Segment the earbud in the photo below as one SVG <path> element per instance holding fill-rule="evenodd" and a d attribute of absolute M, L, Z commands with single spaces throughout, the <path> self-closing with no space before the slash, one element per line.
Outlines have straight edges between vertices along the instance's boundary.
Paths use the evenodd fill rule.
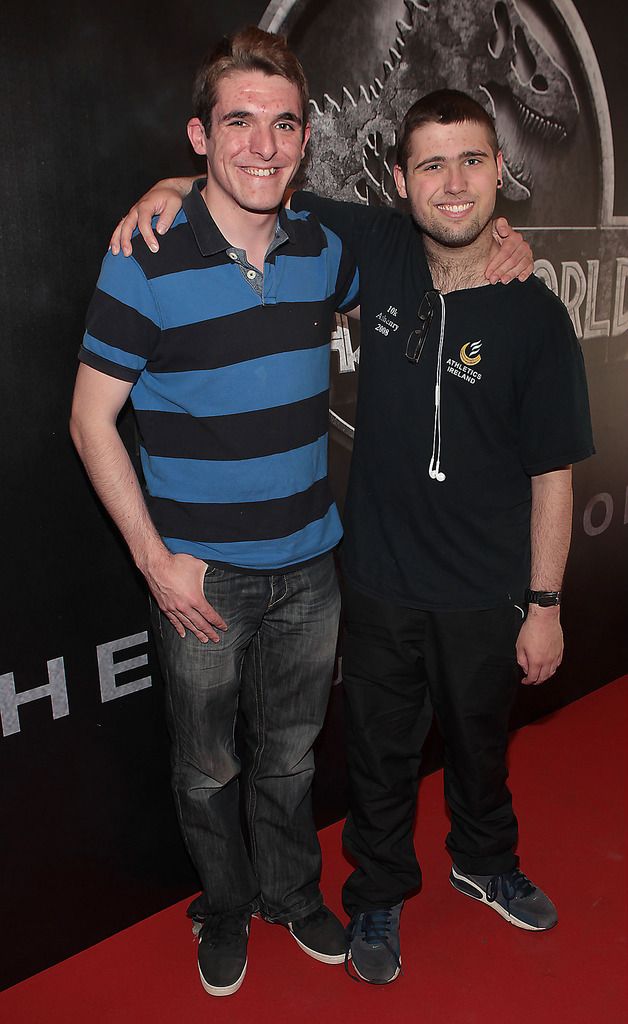
<path fill-rule="evenodd" d="M 503 182 L 502 178 L 498 178 L 497 181 L 497 189 L 502 188 L 503 184 Z"/>
<path fill-rule="evenodd" d="M 430 465 L 428 473 L 430 478 L 439 482 L 444 482 L 446 479 L 446 473 L 436 469 L 432 461 Z"/>

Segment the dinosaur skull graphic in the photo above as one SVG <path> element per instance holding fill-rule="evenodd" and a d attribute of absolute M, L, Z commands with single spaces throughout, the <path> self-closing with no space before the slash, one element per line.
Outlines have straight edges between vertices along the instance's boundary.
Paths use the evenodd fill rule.
<path fill-rule="evenodd" d="M 422 94 L 442 87 L 458 88 L 475 97 L 494 116 L 505 165 L 502 207 L 518 203 L 510 215 L 514 222 L 546 225 L 594 222 L 598 207 L 599 168 L 594 115 L 588 99 L 583 66 L 552 0 L 460 0 L 391 0 L 387 5 L 371 0 L 343 0 L 315 6 L 302 1 L 284 5 L 294 12 L 285 22 L 294 47 L 305 62 L 313 88 L 311 153 L 307 173 L 310 184 L 323 194 L 370 203 L 392 203 L 396 195 L 391 173 L 395 158 L 396 129 L 407 109 Z M 566 188 L 564 182 L 576 167 L 579 180 L 587 182 L 587 190 Z"/>

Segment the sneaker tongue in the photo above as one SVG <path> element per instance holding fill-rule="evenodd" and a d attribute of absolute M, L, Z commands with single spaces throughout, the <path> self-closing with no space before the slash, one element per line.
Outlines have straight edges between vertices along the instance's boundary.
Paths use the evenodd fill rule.
<path fill-rule="evenodd" d="M 246 926 L 246 917 L 239 913 L 222 915 L 216 914 L 208 915 L 200 931 L 199 940 L 204 941 L 210 939 L 214 942 L 221 943 L 241 936 Z"/>
<path fill-rule="evenodd" d="M 387 937 L 390 924 L 390 916 L 388 911 L 375 911 L 365 915 L 364 922 L 364 931 L 365 941 L 370 945 L 378 945 L 385 941 Z"/>

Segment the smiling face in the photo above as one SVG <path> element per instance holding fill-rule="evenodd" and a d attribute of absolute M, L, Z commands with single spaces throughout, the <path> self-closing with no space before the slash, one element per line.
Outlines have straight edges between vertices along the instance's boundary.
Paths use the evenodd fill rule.
<path fill-rule="evenodd" d="M 413 218 L 426 236 L 439 246 L 456 249 L 471 245 L 486 232 L 490 233 L 498 180 L 502 173 L 501 152 L 494 156 L 486 127 L 467 121 L 448 125 L 429 123 L 415 129 L 411 136 L 406 173 L 397 165 L 394 169 L 395 182 L 400 196 L 409 201 Z"/>
<path fill-rule="evenodd" d="M 294 175 L 303 156 L 310 132 L 309 125 L 302 124 L 301 99 L 297 86 L 281 76 L 265 74 L 259 71 L 237 71 L 225 75 L 218 83 L 216 103 L 212 111 L 211 129 L 208 136 L 198 118 L 193 118 L 188 125 L 188 135 L 196 152 L 206 155 L 208 176 L 205 201 L 216 215 L 232 216 L 240 211 L 253 214 L 267 214 L 277 210 L 286 187 Z"/>

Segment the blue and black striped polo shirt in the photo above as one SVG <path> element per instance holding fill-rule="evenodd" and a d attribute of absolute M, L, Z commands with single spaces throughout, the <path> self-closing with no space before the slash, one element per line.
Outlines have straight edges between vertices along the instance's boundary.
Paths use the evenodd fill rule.
<path fill-rule="evenodd" d="M 206 208 L 199 186 L 194 188 L 155 255 L 137 235 L 132 258 L 107 253 L 87 316 L 87 329 L 78 358 L 100 372 L 132 383 L 131 398 L 139 426 L 147 505 L 154 524 L 170 551 L 188 553 L 213 563 L 265 572 L 295 566 L 331 550 L 341 537 L 341 527 L 327 480 L 329 345 L 334 310 L 347 310 L 358 304 L 357 274 L 353 260 L 336 235 L 319 224 L 313 215 L 280 210 L 279 226 L 287 237 L 266 254 L 261 295 L 247 280 Z"/>

